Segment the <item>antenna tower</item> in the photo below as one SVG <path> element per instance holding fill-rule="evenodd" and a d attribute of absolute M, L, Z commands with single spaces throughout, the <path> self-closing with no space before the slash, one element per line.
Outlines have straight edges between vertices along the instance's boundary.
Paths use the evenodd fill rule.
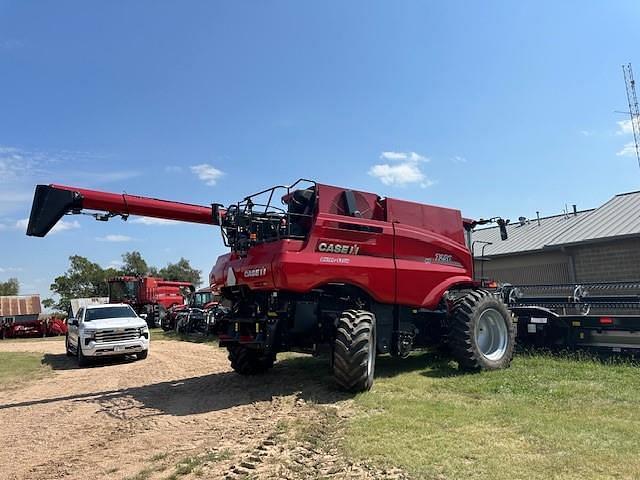
<path fill-rule="evenodd" d="M 636 155 L 638 162 L 639 167 L 640 165 L 640 149 L 639 145 L 640 133 L 640 107 L 639 107 L 635 89 L 635 82 L 632 70 L 631 63 L 626 65 L 622 65 L 623 73 L 625 81 L 627 100 L 628 98 L 629 112 L 634 139 L 634 143 Z"/>

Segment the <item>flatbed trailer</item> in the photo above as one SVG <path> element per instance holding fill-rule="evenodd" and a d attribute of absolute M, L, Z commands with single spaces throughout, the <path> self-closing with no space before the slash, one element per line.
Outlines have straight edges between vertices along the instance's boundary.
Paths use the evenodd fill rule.
<path fill-rule="evenodd" d="M 505 285 L 500 290 L 500 294 L 517 321 L 517 340 L 520 345 L 553 348 L 586 349 L 603 353 L 623 353 L 636 355 L 640 354 L 640 281 L 569 284 L 530 285 Z"/>

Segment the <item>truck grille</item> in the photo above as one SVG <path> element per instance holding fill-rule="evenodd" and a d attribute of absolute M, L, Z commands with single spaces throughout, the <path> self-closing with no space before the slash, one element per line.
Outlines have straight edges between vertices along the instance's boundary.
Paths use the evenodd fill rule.
<path fill-rule="evenodd" d="M 120 329 L 103 330 L 96 332 L 95 339 L 97 343 L 116 342 L 122 341 L 133 340 L 137 339 L 140 337 L 138 328 L 126 328 Z"/>

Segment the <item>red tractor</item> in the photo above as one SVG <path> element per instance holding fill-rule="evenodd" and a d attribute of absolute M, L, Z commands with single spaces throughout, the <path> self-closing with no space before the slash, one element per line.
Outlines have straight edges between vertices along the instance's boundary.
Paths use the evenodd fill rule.
<path fill-rule="evenodd" d="M 300 180 L 290 186 L 278 186 L 259 192 L 225 208 L 218 204 L 199 206 L 122 194 L 109 193 L 56 185 L 37 185 L 27 235 L 44 237 L 64 214 L 96 209 L 95 218 L 102 220 L 115 216 L 140 215 L 220 226 L 229 253 L 219 257 L 210 274 L 210 283 L 220 290 L 230 311 L 219 321 L 219 344 L 228 349 L 232 369 L 241 374 L 261 374 L 273 366 L 277 353 L 287 351 L 314 353 L 329 349 L 334 378 L 341 388 L 351 391 L 367 390 L 372 386 L 377 353 L 405 357 L 415 348 L 445 342 L 461 369 L 476 370 L 505 368 L 511 361 L 515 340 L 514 324 L 505 304 L 474 281 L 470 241 L 471 231 L 479 222 L 463 219 L 458 210 L 381 197 L 375 194 Z M 505 220 L 495 219 L 506 236 Z"/>
<path fill-rule="evenodd" d="M 114 278 L 109 280 L 109 303 L 128 303 L 139 314 L 146 314 L 146 321 L 150 327 L 159 327 L 168 310 L 174 306 L 184 304 L 184 298 L 193 292 L 195 288 L 190 282 L 169 281 L 153 277 L 143 277 L 123 276 Z"/>

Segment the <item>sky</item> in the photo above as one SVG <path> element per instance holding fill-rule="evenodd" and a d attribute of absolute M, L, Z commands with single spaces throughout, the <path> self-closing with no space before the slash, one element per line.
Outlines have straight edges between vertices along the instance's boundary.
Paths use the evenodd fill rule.
<path fill-rule="evenodd" d="M 163 266 L 184 256 L 206 276 L 218 255 L 225 252 L 218 229 L 210 226 L 152 222 L 140 218 L 102 223 L 85 216 L 69 216 L 45 239 L 24 236 L 35 184 L 56 183 L 203 204 L 228 203 L 272 185 L 291 183 L 301 177 L 389 196 L 460 209 L 466 217 L 553 215 L 576 203 L 579 209 L 596 207 L 618 193 L 639 190 L 640 169 L 629 143 L 633 140 L 628 116 L 615 112 L 628 110 L 621 65 L 631 61 L 640 76 L 640 1 L 316 1 L 132 1 L 128 2 L 0 0 L 0 280 L 18 276 L 22 293 L 40 293 L 46 299 L 51 281 L 66 270 L 70 254 L 84 255 L 103 266 L 116 265 L 124 251 L 138 250 L 151 265 Z"/>

